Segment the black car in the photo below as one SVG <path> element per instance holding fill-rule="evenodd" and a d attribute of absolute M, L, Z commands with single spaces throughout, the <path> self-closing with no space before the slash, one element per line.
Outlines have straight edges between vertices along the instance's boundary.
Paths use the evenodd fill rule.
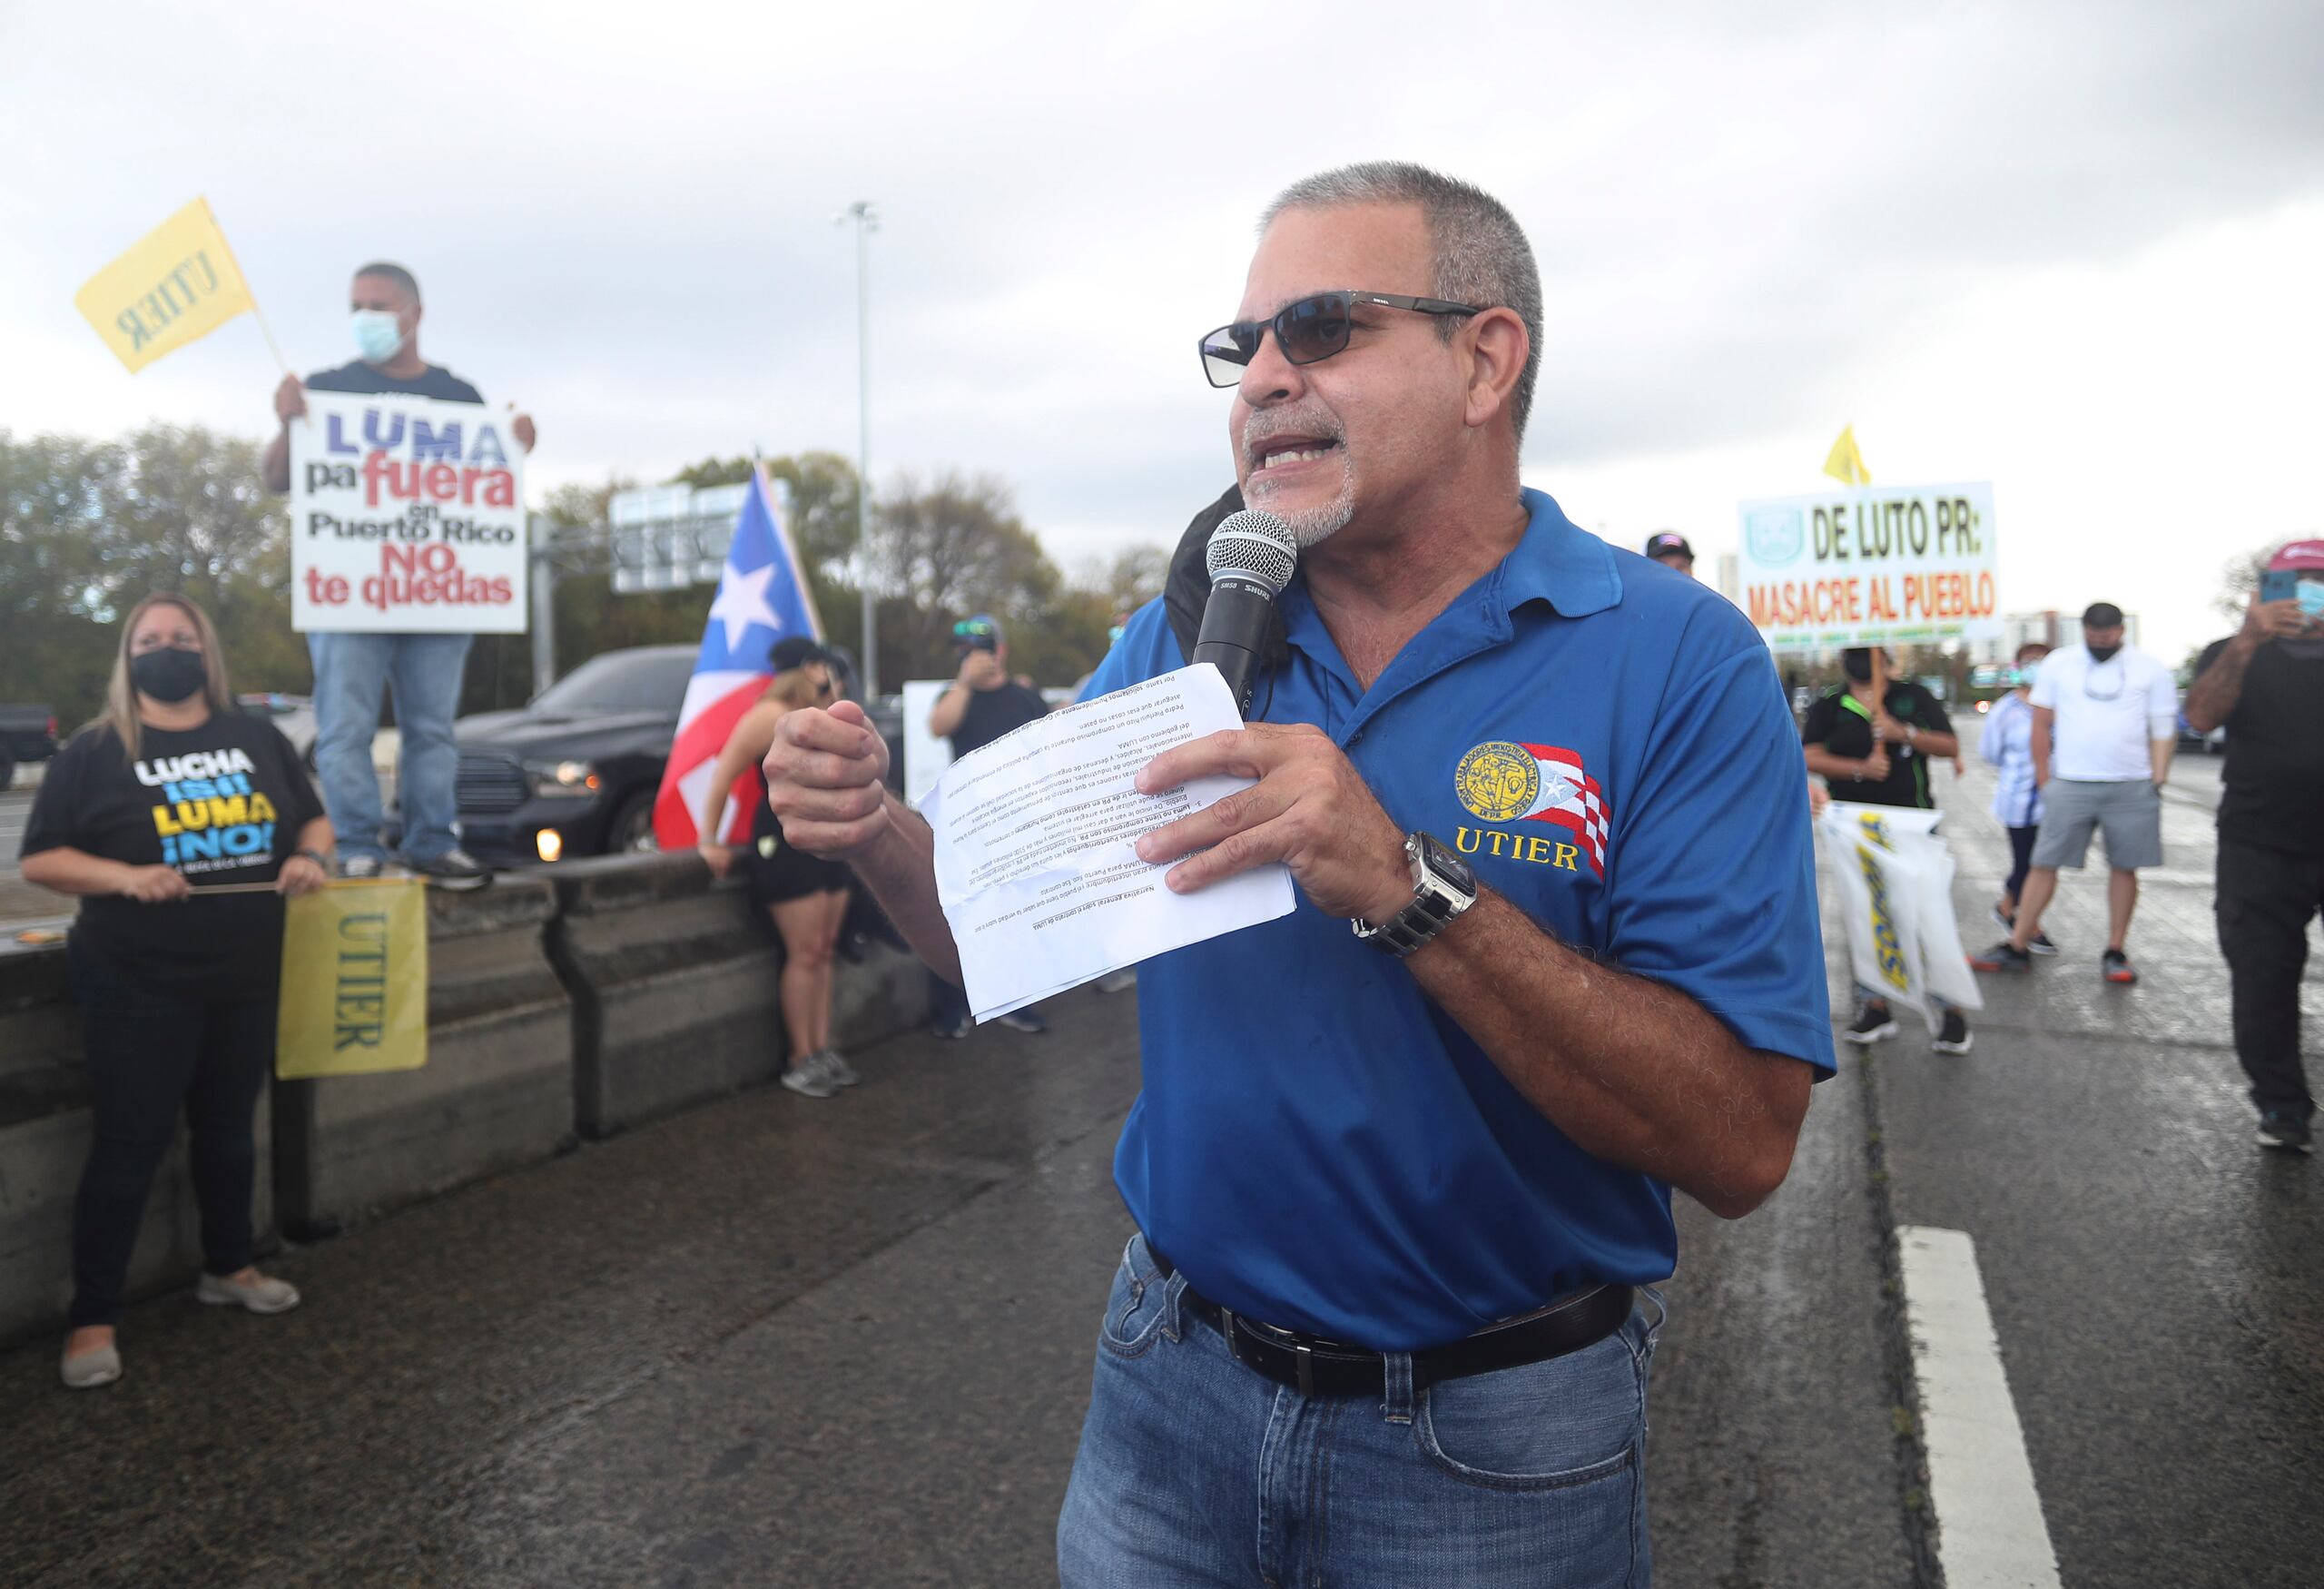
<path fill-rule="evenodd" d="M 0 706 L 0 789 L 5 789 L 13 777 L 15 768 L 18 764 L 45 761 L 54 755 L 58 745 L 57 721 L 53 709 L 45 705 Z"/>
<path fill-rule="evenodd" d="M 464 845 L 481 859 L 497 863 L 655 849 L 653 810 L 698 652 L 694 646 L 660 646 L 617 650 L 598 655 L 556 682 L 522 710 L 472 715 L 458 721 L 457 804 Z M 891 745 L 891 784 L 901 789 L 901 716 L 892 702 L 872 707 L 872 720 Z"/>
<path fill-rule="evenodd" d="M 457 800 L 463 844 L 487 862 L 585 855 L 654 848 L 652 810 L 698 651 L 694 646 L 662 646 L 611 651 L 594 657 L 555 683 L 523 709 L 473 715 L 458 721 Z"/>

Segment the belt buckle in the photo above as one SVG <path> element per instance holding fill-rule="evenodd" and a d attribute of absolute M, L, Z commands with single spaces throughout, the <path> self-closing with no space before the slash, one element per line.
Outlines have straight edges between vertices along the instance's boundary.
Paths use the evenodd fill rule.
<path fill-rule="evenodd" d="M 1294 1375 L 1295 1387 L 1302 1396 L 1311 1397 L 1315 1394 L 1314 1357 L 1313 1347 L 1296 1333 L 1256 1320 L 1244 1320 L 1244 1325 L 1254 1345 L 1264 1343 L 1294 1355 Z M 1245 1358 L 1238 1342 L 1240 1337 L 1235 1315 L 1222 1305 L 1221 1311 L 1230 1347 L 1230 1356 L 1262 1373 L 1266 1372 L 1257 1361 Z"/>

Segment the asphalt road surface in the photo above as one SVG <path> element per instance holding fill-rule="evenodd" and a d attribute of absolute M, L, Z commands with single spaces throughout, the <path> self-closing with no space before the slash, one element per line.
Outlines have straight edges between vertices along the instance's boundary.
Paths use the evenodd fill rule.
<path fill-rule="evenodd" d="M 132 1309 L 122 1385 L 77 1397 L 56 1387 L 52 1339 L 0 1354 L 0 1581 L 12 1584 L 1034 1584 L 1053 1580 L 1051 1534 L 1084 1407 L 1098 1305 L 1128 1227 L 1108 1179 L 1111 1144 L 1137 1084 L 1131 993 L 1059 1000 L 1046 1037 L 985 1029 L 960 1045 L 911 1036 L 857 1057 L 866 1085 L 829 1102 L 768 1089 L 677 1118 L 273 1260 L 309 1303 L 276 1320 L 196 1308 L 182 1294 Z M 1649 1495 L 1658 1582 L 1685 1589 L 1974 1584 L 2306 1585 L 2318 1581 L 2311 1532 L 2324 1497 L 2324 1216 L 2317 1161 L 2260 1153 L 2227 1040 L 2225 975 L 2210 933 L 2209 810 L 2176 796 L 2166 814 L 2170 866 L 2151 876 L 2131 945 L 2144 979 L 2129 990 L 2099 982 L 2103 878 L 2070 875 L 2049 928 L 2064 952 L 1989 992 L 1972 1054 L 1945 1059 L 1908 1031 L 1818 1088 L 1788 1183 L 1758 1214 L 1726 1224 L 1681 1201 L 1682 1258 L 1653 1388 Z M 1945 1230 L 1980 1278 L 1988 1416 L 1946 1418 L 1938 1299 L 1901 1272 L 1896 1227 Z M 2006 857 L 1975 776 L 1940 780 L 1970 943 Z M 1933 1485 L 1926 1452 L 1966 1442 L 1978 1486 Z M 2021 1464 L 2032 1542 L 1992 1521 Z M 2307 995 L 2311 1068 L 2324 1041 L 2324 983 L 2312 970 Z"/>

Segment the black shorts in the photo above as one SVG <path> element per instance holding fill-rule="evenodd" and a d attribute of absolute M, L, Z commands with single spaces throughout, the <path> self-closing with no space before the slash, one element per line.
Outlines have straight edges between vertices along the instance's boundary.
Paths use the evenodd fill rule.
<path fill-rule="evenodd" d="M 763 905 L 783 903 L 829 891 L 845 891 L 851 884 L 851 873 L 842 863 L 814 857 L 784 843 L 777 834 L 756 834 L 743 850 L 747 884 L 753 900 Z"/>

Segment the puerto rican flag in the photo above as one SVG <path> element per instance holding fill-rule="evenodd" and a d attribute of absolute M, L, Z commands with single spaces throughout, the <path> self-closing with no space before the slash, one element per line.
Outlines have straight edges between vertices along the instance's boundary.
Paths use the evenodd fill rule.
<path fill-rule="evenodd" d="M 1587 775 L 1579 754 L 1560 747 L 1526 744 L 1520 747 L 1535 758 L 1540 767 L 1540 789 L 1531 805 L 1518 819 L 1549 823 L 1566 827 L 1578 836 L 1581 848 L 1601 880 L 1605 873 L 1604 854 L 1611 812 L 1597 782 Z"/>
<path fill-rule="evenodd" d="M 778 513 L 763 471 L 756 469 L 741 508 L 655 805 L 655 837 L 664 849 L 692 849 L 698 842 L 697 820 L 718 755 L 743 714 L 761 696 L 772 676 L 766 663 L 776 640 L 796 634 L 821 638 L 821 626 L 807 580 Z M 720 820 L 721 834 L 727 843 L 746 843 L 764 784 L 755 768 L 738 779 Z"/>

